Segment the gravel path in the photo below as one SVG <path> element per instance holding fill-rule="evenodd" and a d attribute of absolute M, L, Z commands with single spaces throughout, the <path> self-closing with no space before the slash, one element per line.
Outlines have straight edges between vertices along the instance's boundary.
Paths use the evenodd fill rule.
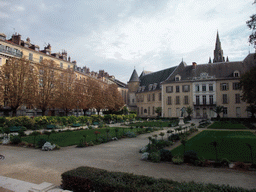
<path fill-rule="evenodd" d="M 74 146 L 62 148 L 58 151 L 50 151 L 48 152 L 35 149 L 7 146 L 0 145 L 0 153 L 5 156 L 4 160 L 0 162 L 0 175 L 39 184 L 43 182 L 49 182 L 57 185 L 61 185 L 61 174 L 66 171 L 81 166 L 88 166 L 105 169 L 111 171 L 118 171 L 150 176 L 157 178 L 166 178 L 178 181 L 193 181 L 203 183 L 226 184 L 233 186 L 241 187 L 251 189 L 256 188 L 256 176 L 255 172 L 245 172 L 228 169 L 214 168 L 205 168 L 185 165 L 174 165 L 171 163 L 152 163 L 139 160 L 142 154 L 138 153 L 139 149 L 148 143 L 147 137 L 157 133 L 143 134 L 135 138 L 131 138 L 123 139 L 91 147 L 83 148 L 75 148 Z"/>

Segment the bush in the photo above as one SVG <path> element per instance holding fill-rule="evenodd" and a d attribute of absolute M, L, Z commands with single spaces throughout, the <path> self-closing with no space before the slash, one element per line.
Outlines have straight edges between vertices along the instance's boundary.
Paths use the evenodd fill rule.
<path fill-rule="evenodd" d="M 38 148 L 42 148 L 43 146 L 46 142 L 46 140 L 42 138 L 39 140 L 38 139 L 37 146 Z"/>
<path fill-rule="evenodd" d="M 175 141 L 180 140 L 180 138 L 179 134 L 173 134 L 167 138 L 169 139 L 167 140 L 171 141 Z"/>
<path fill-rule="evenodd" d="M 223 160 L 222 158 L 220 162 L 222 166 L 227 167 L 229 166 L 230 162 L 227 158 L 223 158 Z"/>
<path fill-rule="evenodd" d="M 238 169 L 245 170 L 247 169 L 247 166 L 244 164 L 246 163 L 241 162 L 237 162 L 235 163 L 233 168 L 236 169 L 237 169 L 240 170 Z"/>
<path fill-rule="evenodd" d="M 162 149 L 160 151 L 160 155 L 161 161 L 167 161 L 171 162 L 173 157 L 172 154 L 170 150 Z"/>
<path fill-rule="evenodd" d="M 179 157 L 173 157 L 172 160 L 173 163 L 176 164 L 180 165 L 180 164 L 184 163 L 184 161 L 182 157 L 178 156 Z"/>
<path fill-rule="evenodd" d="M 149 158 L 152 162 L 156 163 L 160 162 L 161 158 L 160 156 L 160 152 L 152 152 L 151 154 L 150 152 Z"/>
<path fill-rule="evenodd" d="M 129 132 L 129 131 L 124 134 L 124 135 L 130 138 L 136 137 L 136 134 L 133 132 Z"/>
<path fill-rule="evenodd" d="M 21 143 L 21 138 L 18 136 L 14 136 L 12 137 L 11 138 L 11 143 L 15 145 L 19 145 L 17 144 Z"/>
<path fill-rule="evenodd" d="M 188 150 L 190 151 L 186 151 L 184 154 L 184 162 L 186 163 L 190 163 L 195 164 L 196 162 L 196 160 L 198 160 L 197 152 L 193 150 Z"/>
<path fill-rule="evenodd" d="M 114 172 L 110 172 L 105 170 L 95 168 L 87 167 L 79 167 L 79 168 L 72 170 L 66 172 L 61 175 L 62 179 L 61 187 L 66 190 L 71 190 L 75 192 L 81 191 L 85 192 L 94 191 L 116 191 L 114 192 L 121 191 L 119 192 L 129 191 L 144 192 L 148 191 L 163 192 L 194 191 L 205 191 L 203 192 L 219 191 L 228 192 L 226 191 L 239 192 L 243 192 L 256 191 L 254 190 L 248 190 L 241 188 L 235 187 L 231 187 L 227 185 L 206 184 L 191 182 L 186 183 L 185 181 L 181 183 L 174 181 L 166 179 L 158 179 L 150 177 L 144 176 L 135 175 L 130 173 Z"/>

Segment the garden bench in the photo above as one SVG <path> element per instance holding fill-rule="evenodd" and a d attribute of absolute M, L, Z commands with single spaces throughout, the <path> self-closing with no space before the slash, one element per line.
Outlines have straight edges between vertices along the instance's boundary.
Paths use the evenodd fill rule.
<path fill-rule="evenodd" d="M 99 122 L 93 122 L 93 125 L 99 125 Z"/>
<path fill-rule="evenodd" d="M 56 125 L 54 125 L 50 124 L 49 126 L 48 124 L 46 128 L 49 129 L 56 129 Z"/>
<path fill-rule="evenodd" d="M 79 127 L 82 126 L 78 123 L 74 123 L 73 122 L 72 127 Z"/>
<path fill-rule="evenodd" d="M 11 133 L 12 132 L 18 132 L 21 128 L 22 130 L 22 126 L 11 126 L 13 127 L 9 127 Z"/>

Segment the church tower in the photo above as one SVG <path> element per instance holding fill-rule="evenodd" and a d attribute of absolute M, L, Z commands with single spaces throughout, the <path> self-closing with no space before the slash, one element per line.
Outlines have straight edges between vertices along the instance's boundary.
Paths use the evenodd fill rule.
<path fill-rule="evenodd" d="M 136 93 L 139 87 L 139 85 L 140 81 L 137 73 L 135 69 L 134 70 L 131 76 L 129 81 L 128 82 L 128 105 L 130 109 L 130 110 L 135 111 L 137 110 L 136 99 Z"/>
<path fill-rule="evenodd" d="M 223 55 L 223 51 L 221 47 L 221 43 L 219 37 L 218 30 L 217 32 L 216 42 L 215 46 L 214 55 L 213 63 L 221 62 L 225 62 L 225 59 Z"/>

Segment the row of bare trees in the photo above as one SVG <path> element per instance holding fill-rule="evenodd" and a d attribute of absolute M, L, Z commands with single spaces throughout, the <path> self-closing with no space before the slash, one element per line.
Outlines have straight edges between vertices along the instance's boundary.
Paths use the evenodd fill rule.
<path fill-rule="evenodd" d="M 16 116 L 17 110 L 24 105 L 30 108 L 37 108 L 42 110 L 42 115 L 44 115 L 47 110 L 56 108 L 61 109 L 67 114 L 74 109 L 82 109 L 85 115 L 86 111 L 94 108 L 98 112 L 102 109 L 114 110 L 119 110 L 124 104 L 122 97 L 118 91 L 117 85 L 113 84 L 108 85 L 89 77 L 85 79 L 78 79 L 73 71 L 69 69 L 61 71 L 57 70 L 56 64 L 52 61 L 48 60 L 44 60 L 39 64 L 33 64 L 29 61 L 25 59 L 10 58 L 1 68 L 0 75 L 0 94 L 1 106 L 8 106 L 12 112 L 13 116 Z"/>

